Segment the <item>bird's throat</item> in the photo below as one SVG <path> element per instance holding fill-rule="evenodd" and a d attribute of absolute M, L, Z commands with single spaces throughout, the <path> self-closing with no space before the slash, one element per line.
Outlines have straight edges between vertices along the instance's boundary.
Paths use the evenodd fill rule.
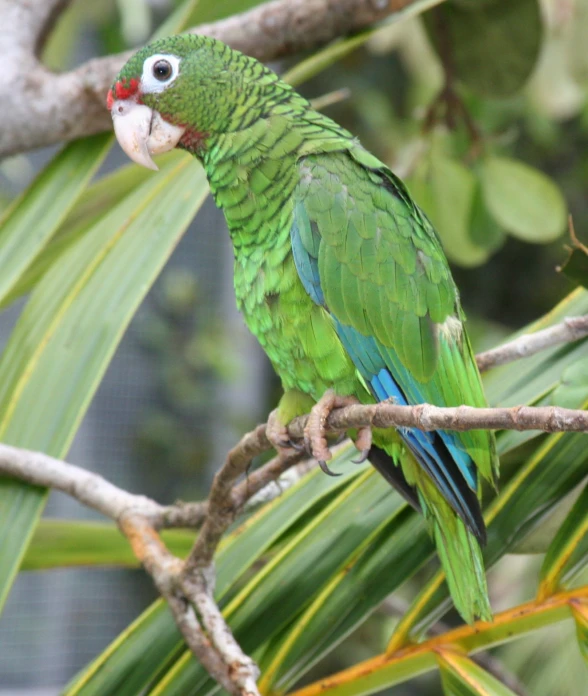
<path fill-rule="evenodd" d="M 179 147 L 197 156 L 201 156 L 206 146 L 206 141 L 209 134 L 204 132 L 198 131 L 197 129 L 187 126 L 184 134 L 178 144 Z"/>

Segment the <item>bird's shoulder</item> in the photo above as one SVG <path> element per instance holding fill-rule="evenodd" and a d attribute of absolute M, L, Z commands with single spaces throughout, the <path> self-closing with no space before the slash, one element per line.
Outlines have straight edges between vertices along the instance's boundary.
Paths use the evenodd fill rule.
<path fill-rule="evenodd" d="M 428 314 L 434 322 L 442 322 L 456 310 L 457 292 L 439 240 L 429 220 L 412 199 L 404 184 L 378 159 L 355 142 L 340 151 L 313 153 L 298 160 L 299 181 L 294 192 L 294 217 L 307 251 L 317 258 L 321 245 L 324 258 L 344 265 L 360 281 L 380 286 L 388 299 L 404 309 L 411 309 L 421 316 Z"/>

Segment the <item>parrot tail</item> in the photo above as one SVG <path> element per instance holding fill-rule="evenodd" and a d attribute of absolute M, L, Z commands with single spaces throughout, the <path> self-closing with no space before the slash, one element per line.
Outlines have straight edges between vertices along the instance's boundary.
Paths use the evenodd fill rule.
<path fill-rule="evenodd" d="M 411 448 L 412 455 L 400 455 L 400 467 L 395 463 L 395 459 L 379 446 L 373 446 L 370 451 L 369 461 L 388 482 L 416 509 L 423 512 L 431 530 L 455 606 L 466 622 L 471 623 L 478 617 L 490 621 L 492 616 L 488 595 L 484 565 L 480 544 L 485 542 L 486 534 L 478 498 L 465 484 L 461 486 L 463 499 L 468 501 L 471 512 L 465 519 L 446 499 L 435 482 L 428 474 Z M 445 463 L 448 476 L 452 473 L 451 462 Z M 460 475 L 455 480 L 464 480 Z M 475 525 L 470 524 L 475 519 Z"/>

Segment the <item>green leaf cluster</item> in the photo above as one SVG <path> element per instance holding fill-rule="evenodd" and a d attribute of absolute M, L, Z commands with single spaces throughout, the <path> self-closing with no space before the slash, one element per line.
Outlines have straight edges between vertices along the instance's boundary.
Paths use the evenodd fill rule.
<path fill-rule="evenodd" d="M 470 168 L 439 146 L 434 146 L 427 157 L 422 160 L 408 183 L 411 193 L 431 219 L 439 234 L 448 258 L 456 264 L 466 267 L 480 266 L 503 244 L 506 234 L 523 241 L 533 243 L 549 243 L 560 237 L 566 228 L 567 208 L 562 194 L 554 182 L 540 171 L 520 161 L 507 157 L 495 155 L 483 156 Z"/>
<path fill-rule="evenodd" d="M 540 4 L 539 0 L 511 0 L 507 3 L 497 0 L 450 0 L 425 16 L 425 23 L 429 37 L 441 58 L 447 61 L 447 68 L 464 85 L 478 94 L 488 97 L 505 97 L 513 95 L 524 86 L 535 66 L 540 52 L 543 32 Z"/>

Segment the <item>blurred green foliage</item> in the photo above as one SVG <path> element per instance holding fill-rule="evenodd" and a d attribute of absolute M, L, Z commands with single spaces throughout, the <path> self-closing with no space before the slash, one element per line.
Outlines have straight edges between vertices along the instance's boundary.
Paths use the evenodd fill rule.
<path fill-rule="evenodd" d="M 195 426 L 207 413 L 210 418 L 211 394 L 220 382 L 236 378 L 236 365 L 231 363 L 227 332 L 221 317 L 205 310 L 207 295 L 201 294 L 195 272 L 185 267 L 164 270 L 161 281 L 149 298 L 146 310 L 140 321 L 139 332 L 144 348 L 151 357 L 150 363 L 156 384 L 156 393 L 148 412 L 141 414 L 136 441 L 137 456 L 158 479 L 162 467 L 169 473 L 170 482 L 177 476 L 187 476 L 194 471 L 206 471 L 207 462 L 211 460 L 214 432 L 209 428 L 207 433 Z"/>

